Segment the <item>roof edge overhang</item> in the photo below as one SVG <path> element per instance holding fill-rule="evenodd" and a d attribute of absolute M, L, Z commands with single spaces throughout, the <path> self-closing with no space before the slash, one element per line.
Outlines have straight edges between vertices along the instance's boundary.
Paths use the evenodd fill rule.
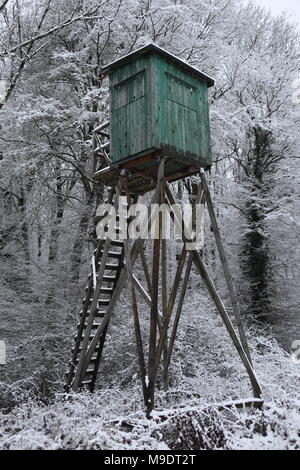
<path fill-rule="evenodd" d="M 124 64 L 130 61 L 135 59 L 140 56 L 149 52 L 155 52 L 166 57 L 168 59 L 182 67 L 182 68 L 194 73 L 207 83 L 208 87 L 214 86 L 215 82 L 213 78 L 187 63 L 186 61 L 179 58 L 153 43 L 150 43 L 126 55 L 103 67 L 102 71 L 104 75 L 110 74 L 110 73 Z"/>

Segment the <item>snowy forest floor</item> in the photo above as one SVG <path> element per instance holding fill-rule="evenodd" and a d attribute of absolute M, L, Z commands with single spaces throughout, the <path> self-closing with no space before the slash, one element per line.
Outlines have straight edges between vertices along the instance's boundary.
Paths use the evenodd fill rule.
<path fill-rule="evenodd" d="M 210 404 L 245 399 L 252 396 L 248 378 L 238 358 L 216 313 L 207 316 L 209 306 L 204 298 L 199 303 L 199 293 L 191 292 L 189 298 L 189 313 L 182 321 L 174 353 L 171 371 L 171 388 L 165 393 L 159 383 L 156 398 L 156 407 L 151 421 L 145 418 L 141 389 L 135 356 L 135 347 L 128 324 L 120 321 L 120 314 L 124 315 L 125 302 L 116 313 L 109 335 L 118 334 L 117 348 L 113 341 L 108 341 L 106 346 L 100 384 L 94 394 L 87 393 L 67 394 L 57 393 L 46 401 L 32 398 L 21 399 L 16 382 L 7 385 L 0 383 L 0 391 L 3 399 L 4 388 L 10 387 L 19 398 L 19 402 L 0 414 L 0 449 L 100 449 L 104 450 L 127 449 L 135 450 L 188 449 L 300 449 L 300 396 L 299 389 L 300 367 L 292 361 L 289 355 L 261 327 L 253 326 L 248 331 L 251 353 L 257 376 L 263 388 L 264 407 L 260 410 L 252 409 L 219 411 Z"/>

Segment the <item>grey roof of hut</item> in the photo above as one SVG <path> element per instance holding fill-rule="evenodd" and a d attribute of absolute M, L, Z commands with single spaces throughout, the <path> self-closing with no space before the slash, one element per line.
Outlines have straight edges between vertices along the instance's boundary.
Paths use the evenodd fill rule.
<path fill-rule="evenodd" d="M 124 64 L 129 62 L 144 54 L 152 51 L 164 56 L 169 60 L 175 63 L 183 69 L 192 72 L 197 75 L 203 80 L 207 82 L 208 87 L 214 86 L 214 80 L 208 75 L 200 71 L 196 68 L 187 63 L 186 61 L 179 58 L 162 48 L 153 43 L 150 43 L 124 56 L 105 66 L 102 71 L 105 75 L 110 73 Z"/>

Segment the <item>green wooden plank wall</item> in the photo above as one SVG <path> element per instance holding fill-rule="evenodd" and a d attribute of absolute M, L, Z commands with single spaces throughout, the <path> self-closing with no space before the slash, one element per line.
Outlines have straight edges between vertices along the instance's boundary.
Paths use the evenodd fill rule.
<path fill-rule="evenodd" d="M 204 166 L 210 166 L 211 162 L 210 135 L 207 90 L 207 83 L 194 73 L 183 70 L 176 64 L 168 60 L 163 56 L 152 52 L 139 57 L 113 71 L 110 76 L 111 112 L 111 136 L 112 144 L 111 153 L 113 164 L 130 159 L 154 150 L 163 149 L 178 155 L 184 155 L 192 157 L 202 162 Z"/>

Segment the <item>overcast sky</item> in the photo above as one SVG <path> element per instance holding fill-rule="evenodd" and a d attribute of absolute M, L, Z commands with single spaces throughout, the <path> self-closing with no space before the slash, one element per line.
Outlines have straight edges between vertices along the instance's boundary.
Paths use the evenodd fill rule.
<path fill-rule="evenodd" d="M 300 0 L 254 0 L 258 3 L 272 10 L 275 14 L 279 14 L 284 10 L 291 14 L 295 21 L 297 19 L 300 25 Z"/>

